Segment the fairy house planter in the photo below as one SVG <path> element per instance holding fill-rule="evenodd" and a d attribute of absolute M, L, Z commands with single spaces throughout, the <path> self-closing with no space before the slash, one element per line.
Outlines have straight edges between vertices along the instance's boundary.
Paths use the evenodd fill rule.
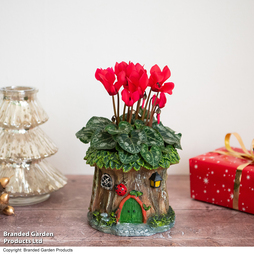
<path fill-rule="evenodd" d="M 91 200 L 89 207 L 88 218 L 89 224 L 93 227 L 104 232 L 122 236 L 145 236 L 166 231 L 174 225 L 175 219 L 175 214 L 169 203 L 166 181 L 167 177 L 167 170 L 170 165 L 178 163 L 180 158 L 176 149 L 181 149 L 180 141 L 181 133 L 177 134 L 171 129 L 163 125 L 160 119 L 160 109 L 164 107 L 166 102 L 166 93 L 171 94 L 174 87 L 172 82 L 164 83 L 170 77 L 170 72 L 167 66 L 162 70 L 156 65 L 151 68 L 149 79 L 145 69 L 139 64 L 121 62 L 120 64 L 116 63 L 115 68 L 97 69 L 95 76 L 101 82 L 112 97 L 114 114 L 111 120 L 104 117 L 92 117 L 82 129 L 76 133 L 76 137 L 84 143 L 91 143 L 84 159 L 88 165 L 95 166 Z M 121 90 L 123 104 L 123 115 L 119 115 L 120 101 L 119 90 Z M 144 90 L 149 89 L 148 97 Z M 115 94 L 117 98 L 117 105 L 115 101 Z"/>

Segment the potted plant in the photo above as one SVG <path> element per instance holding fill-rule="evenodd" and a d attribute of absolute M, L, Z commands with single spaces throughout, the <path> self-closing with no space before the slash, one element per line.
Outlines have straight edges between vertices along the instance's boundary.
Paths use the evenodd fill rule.
<path fill-rule="evenodd" d="M 166 94 L 171 95 L 175 84 L 167 81 L 171 74 L 169 69 L 166 65 L 162 71 L 156 64 L 151 68 L 149 77 L 144 67 L 139 64 L 122 62 L 115 64 L 115 68 L 97 69 L 95 75 L 96 79 L 102 83 L 112 99 L 113 105 L 113 116 L 111 120 L 104 117 L 93 116 L 81 130 L 76 133 L 76 137 L 84 143 L 91 143 L 84 158 L 87 164 L 95 167 L 91 200 L 88 215 L 89 224 L 93 227 L 104 232 L 122 236 L 145 236 L 169 230 L 175 223 L 175 214 L 169 203 L 166 183 L 167 177 L 167 170 L 170 165 L 178 163 L 180 158 L 176 149 L 181 149 L 180 140 L 182 136 L 160 122 L 161 109 L 166 105 Z M 122 113 L 120 115 L 120 101 L 124 102 Z"/>

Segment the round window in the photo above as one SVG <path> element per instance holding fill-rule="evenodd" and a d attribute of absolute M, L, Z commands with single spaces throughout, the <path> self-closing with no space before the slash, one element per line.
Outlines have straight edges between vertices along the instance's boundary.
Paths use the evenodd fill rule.
<path fill-rule="evenodd" d="M 112 179 L 110 175 L 106 173 L 104 173 L 101 178 L 101 186 L 106 189 L 109 190 L 111 190 L 113 187 L 113 183 Z"/>

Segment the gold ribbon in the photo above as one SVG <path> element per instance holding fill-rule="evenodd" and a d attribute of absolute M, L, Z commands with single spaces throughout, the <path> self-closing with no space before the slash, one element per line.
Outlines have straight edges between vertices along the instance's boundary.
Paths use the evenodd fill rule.
<path fill-rule="evenodd" d="M 225 148 L 226 148 L 228 152 L 216 150 L 214 152 L 225 155 L 233 156 L 238 158 L 245 159 L 249 160 L 249 162 L 242 164 L 238 166 L 236 172 L 234 185 L 233 204 L 233 209 L 234 209 L 238 210 L 238 206 L 239 196 L 240 187 L 242 172 L 243 169 L 254 162 L 254 155 L 253 151 L 254 145 L 254 139 L 252 140 L 250 152 L 247 150 L 239 134 L 237 133 L 227 133 L 225 137 Z M 235 136 L 239 143 L 243 151 L 243 153 L 238 152 L 232 149 L 230 145 L 230 138 L 232 134 Z"/>

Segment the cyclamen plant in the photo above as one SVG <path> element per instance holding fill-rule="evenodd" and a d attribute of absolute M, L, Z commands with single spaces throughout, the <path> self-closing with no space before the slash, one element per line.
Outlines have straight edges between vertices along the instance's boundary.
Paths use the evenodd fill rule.
<path fill-rule="evenodd" d="M 122 169 L 125 173 L 132 169 L 138 170 L 142 167 L 149 169 L 155 169 L 159 167 L 167 168 L 172 164 L 178 163 L 180 158 L 176 150 L 181 148 L 180 141 L 181 137 L 180 133 L 176 134 L 173 130 L 163 125 L 160 119 L 161 109 L 164 108 L 167 101 L 166 94 L 171 95 L 174 88 L 174 82 L 166 82 L 171 75 L 170 69 L 166 65 L 162 71 L 158 65 L 154 65 L 150 70 L 150 76 L 148 77 L 147 70 L 140 64 L 122 62 L 116 63 L 114 69 L 110 67 L 106 69 L 97 69 L 95 73 L 95 78 L 102 83 L 110 96 L 112 97 L 113 109 L 114 114 L 111 120 L 103 117 L 92 117 L 82 129 L 76 133 L 76 137 L 84 143 L 91 143 L 85 158 L 91 166 L 97 165 L 100 168 Z M 120 116 L 120 93 L 123 104 L 123 112 Z M 145 90 L 149 90 L 148 94 Z M 116 96 L 117 102 L 115 100 Z"/>

